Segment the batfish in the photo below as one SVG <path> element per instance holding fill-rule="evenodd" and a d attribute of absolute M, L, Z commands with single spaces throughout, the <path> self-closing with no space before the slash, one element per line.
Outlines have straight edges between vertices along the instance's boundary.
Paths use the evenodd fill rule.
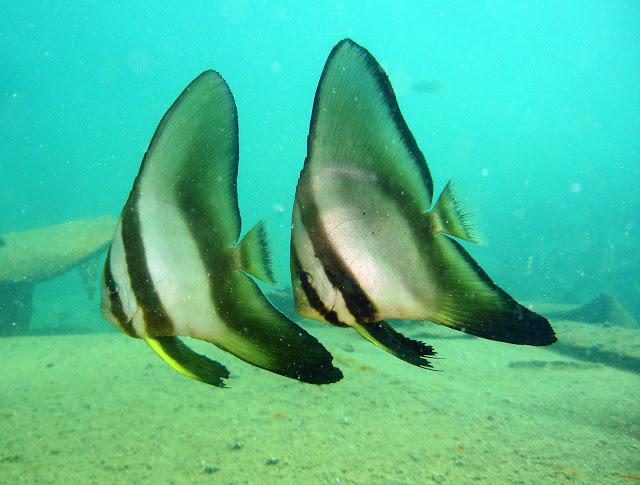
<path fill-rule="evenodd" d="M 385 319 L 426 320 L 483 338 L 511 343 L 542 346 L 557 340 L 547 319 L 522 306 L 495 284 L 455 238 L 477 243 L 477 232 L 449 182 L 432 209 L 433 183 L 426 161 L 404 119 L 387 75 L 369 52 L 348 38 L 336 45 L 329 56 L 320 79 L 313 106 L 306 159 L 297 186 L 292 217 L 291 274 L 295 306 L 300 315 L 335 325 L 352 327 L 368 340 L 401 359 L 420 367 L 431 368 L 428 357 L 436 355 L 432 347 L 405 337 L 390 326 Z"/>
<path fill-rule="evenodd" d="M 273 282 L 264 223 L 259 221 L 240 242 L 241 225 L 236 188 L 238 165 L 238 126 L 235 102 L 226 82 L 215 71 L 205 71 L 187 87 L 163 117 L 152 139 L 119 220 L 106 258 L 101 285 L 102 296 L 101 311 L 104 318 L 130 336 L 144 339 L 158 355 L 183 375 L 223 388 L 229 373 L 223 365 L 193 351 L 177 336 L 187 336 L 206 341 L 258 367 L 305 382 L 317 384 L 332 383 L 341 379 L 342 372 L 332 365 L 332 356 L 317 340 L 287 318 L 272 306 L 248 274 L 268 283 Z"/>

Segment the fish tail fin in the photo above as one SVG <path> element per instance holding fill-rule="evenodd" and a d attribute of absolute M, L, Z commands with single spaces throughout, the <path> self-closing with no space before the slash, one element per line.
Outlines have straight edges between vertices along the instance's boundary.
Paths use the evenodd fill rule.
<path fill-rule="evenodd" d="M 432 365 L 425 357 L 435 357 L 436 353 L 431 345 L 427 345 L 420 341 L 411 339 L 394 330 L 386 321 L 377 321 L 375 322 L 363 322 L 354 324 L 353 327 L 365 338 L 379 347 L 400 359 L 419 367 L 433 370 Z"/>
<path fill-rule="evenodd" d="M 225 387 L 224 379 L 229 378 L 229 371 L 221 364 L 193 351 L 177 337 L 171 336 L 165 337 L 146 337 L 145 339 L 149 346 L 166 362 L 177 371 L 186 376 L 218 387 Z"/>
<path fill-rule="evenodd" d="M 274 286 L 278 286 L 271 267 L 271 252 L 267 232 L 265 220 L 263 219 L 256 223 L 250 231 L 245 236 L 238 245 L 240 252 L 241 264 L 240 268 L 247 273 L 264 282 Z"/>
<path fill-rule="evenodd" d="M 483 239 L 476 223 L 475 218 L 462 199 L 456 194 L 456 190 L 452 180 L 449 180 L 432 210 L 426 213 L 430 220 L 433 233 L 442 233 L 462 239 L 466 241 L 478 244 L 483 244 Z"/>

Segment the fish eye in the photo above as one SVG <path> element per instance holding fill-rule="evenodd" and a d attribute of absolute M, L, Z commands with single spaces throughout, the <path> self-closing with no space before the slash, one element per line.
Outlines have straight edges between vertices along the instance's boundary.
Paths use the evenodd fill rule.
<path fill-rule="evenodd" d="M 310 274 L 306 272 L 301 272 L 299 278 L 300 283 L 304 288 L 311 286 L 312 279 Z"/>
<path fill-rule="evenodd" d="M 119 291 L 119 289 L 117 285 L 113 283 L 107 287 L 107 291 L 110 296 L 112 296 L 116 295 Z"/>

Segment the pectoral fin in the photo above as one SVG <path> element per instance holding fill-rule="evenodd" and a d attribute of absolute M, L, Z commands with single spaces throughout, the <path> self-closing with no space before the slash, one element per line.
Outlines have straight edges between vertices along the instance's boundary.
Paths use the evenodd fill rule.
<path fill-rule="evenodd" d="M 225 387 L 224 379 L 229 378 L 229 371 L 221 364 L 193 351 L 177 337 L 170 336 L 168 337 L 147 337 L 145 340 L 154 351 L 166 362 L 177 371 L 186 376 L 218 387 Z"/>

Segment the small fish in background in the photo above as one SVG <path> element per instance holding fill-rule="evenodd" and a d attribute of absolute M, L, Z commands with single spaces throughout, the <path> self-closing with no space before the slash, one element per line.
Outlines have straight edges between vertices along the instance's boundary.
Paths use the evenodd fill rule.
<path fill-rule="evenodd" d="M 238 150 L 238 129 L 236 105 L 226 82 L 215 71 L 205 71 L 187 87 L 163 117 L 152 139 L 119 220 L 105 263 L 101 286 L 101 311 L 104 318 L 128 335 L 144 339 L 157 354 L 181 374 L 223 388 L 230 373 L 223 365 L 193 351 L 176 336 L 186 336 L 207 341 L 258 367 L 305 382 L 316 384 L 332 383 L 341 379 L 343 373 L 332 365 L 332 356 L 319 342 L 273 307 L 248 274 L 268 283 L 273 282 L 264 223 L 258 222 L 240 242 L 241 223 L 237 194 Z"/>
<path fill-rule="evenodd" d="M 431 368 L 428 357 L 436 355 L 433 347 L 406 337 L 393 329 L 385 319 L 427 320 L 479 337 L 516 344 L 549 345 L 557 340 L 547 319 L 519 304 L 492 281 L 455 238 L 478 243 L 477 233 L 449 182 L 432 209 L 433 182 L 424 157 L 400 112 L 393 89 L 384 71 L 370 53 L 349 39 L 344 39 L 334 47 L 325 65 L 315 96 L 308 140 L 308 153 L 297 186 L 292 217 L 291 274 L 295 306 L 300 315 L 338 326 L 351 326 L 367 339 L 399 358 L 420 367 Z"/>
<path fill-rule="evenodd" d="M 412 83 L 412 90 L 413 90 L 419 93 L 432 93 L 437 92 L 446 85 L 438 81 L 426 80 L 421 80 Z"/>

